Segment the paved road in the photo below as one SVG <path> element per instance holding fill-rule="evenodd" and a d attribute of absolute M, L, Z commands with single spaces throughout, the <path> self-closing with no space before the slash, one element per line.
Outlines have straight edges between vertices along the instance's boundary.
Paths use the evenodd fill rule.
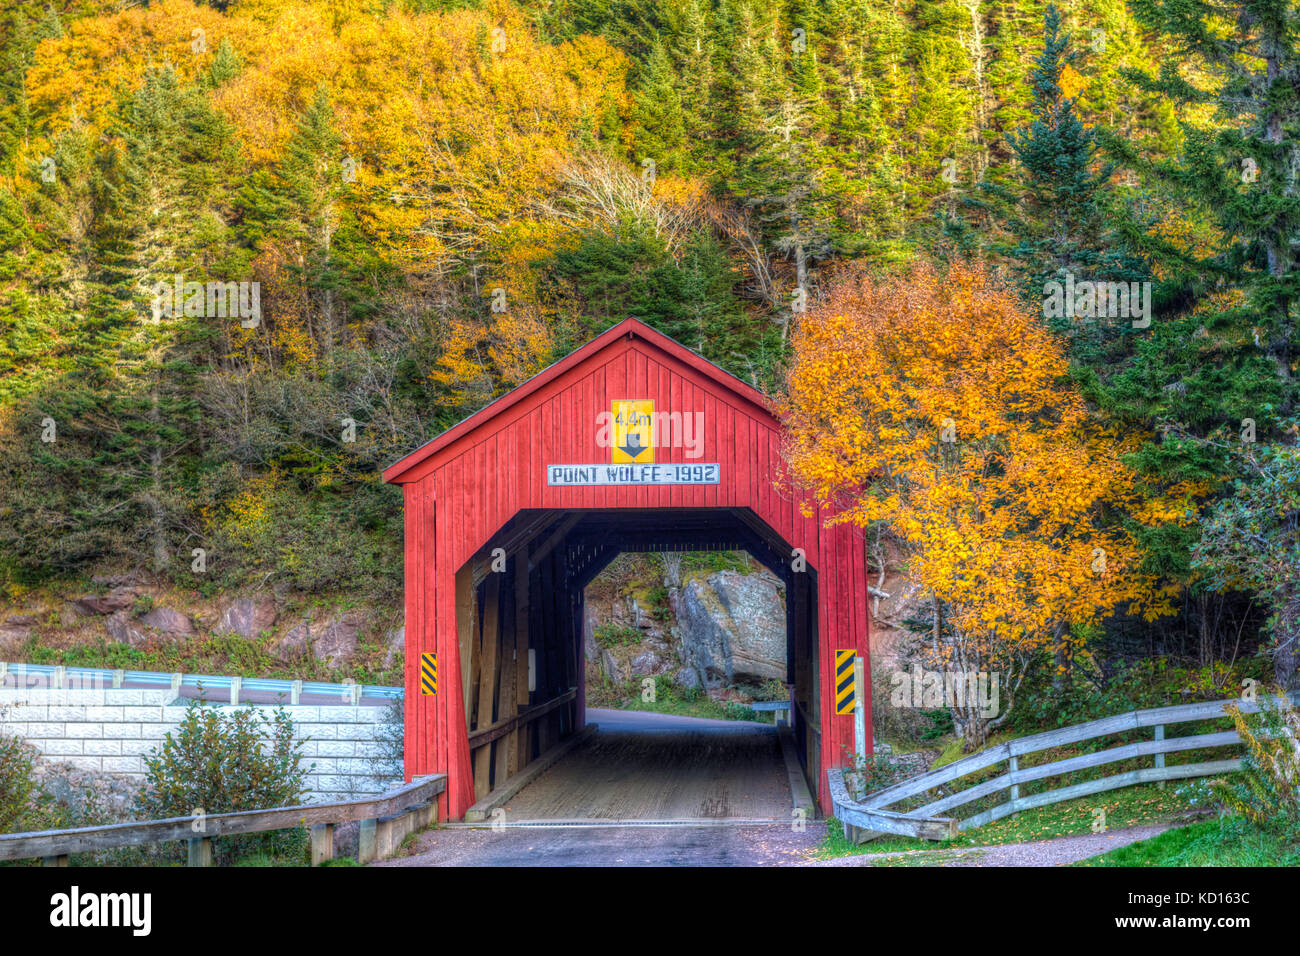
<path fill-rule="evenodd" d="M 703 826 L 564 828 L 440 829 L 427 832 L 421 838 L 413 855 L 372 864 L 378 866 L 749 866 L 802 864 L 808 852 L 824 840 L 824 823 L 810 822 L 801 834 L 788 825 L 746 826 L 729 825 Z"/>
<path fill-rule="evenodd" d="M 506 823 L 535 820 L 760 820 L 787 823 L 792 819 L 793 802 L 779 738 L 774 726 L 747 722 L 707 720 L 641 712 L 591 709 L 587 719 L 600 729 L 504 806 Z"/>
<path fill-rule="evenodd" d="M 801 862 L 824 837 L 824 824 L 810 820 L 797 830 L 792 821 L 793 801 L 779 738 L 773 726 L 754 723 L 704 720 L 667 715 L 591 709 L 587 718 L 600 729 L 505 805 L 505 828 L 454 826 L 424 833 L 413 855 L 376 864 L 394 866 L 457 865 L 469 866 L 768 865 Z"/>

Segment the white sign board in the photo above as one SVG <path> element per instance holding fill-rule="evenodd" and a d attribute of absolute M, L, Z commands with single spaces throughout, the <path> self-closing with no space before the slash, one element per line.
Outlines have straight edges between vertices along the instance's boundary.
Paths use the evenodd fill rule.
<path fill-rule="evenodd" d="M 658 485 L 718 484 L 720 480 L 720 465 L 716 463 L 661 463 L 657 464 L 554 464 L 546 466 L 547 485 L 554 486 Z"/>

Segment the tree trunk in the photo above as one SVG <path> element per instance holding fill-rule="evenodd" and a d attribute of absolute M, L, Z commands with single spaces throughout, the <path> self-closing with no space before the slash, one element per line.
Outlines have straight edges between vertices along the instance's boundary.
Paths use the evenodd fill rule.
<path fill-rule="evenodd" d="M 1297 669 L 1300 664 L 1300 591 L 1293 590 L 1278 612 L 1277 635 L 1277 646 L 1274 651 L 1275 678 L 1280 688 L 1286 691 L 1300 689 L 1300 677 L 1297 673 Z"/>
<path fill-rule="evenodd" d="M 170 556 L 167 545 L 164 509 L 162 501 L 162 452 L 158 432 L 161 416 L 158 390 L 156 385 L 151 394 L 151 404 L 149 418 L 152 429 L 153 446 L 149 452 L 150 485 L 148 503 L 151 515 L 150 530 L 153 554 L 154 571 L 159 574 L 167 568 Z"/>
<path fill-rule="evenodd" d="M 1054 624 L 1053 637 L 1053 673 L 1051 685 L 1054 694 L 1059 694 L 1064 690 L 1069 664 L 1064 637 L 1067 630 L 1065 622 L 1059 620 Z"/>

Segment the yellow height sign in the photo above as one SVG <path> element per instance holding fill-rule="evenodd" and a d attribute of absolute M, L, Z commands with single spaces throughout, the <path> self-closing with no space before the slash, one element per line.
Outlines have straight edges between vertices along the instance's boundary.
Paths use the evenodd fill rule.
<path fill-rule="evenodd" d="M 611 464 L 649 464 L 654 462 L 654 400 L 633 400 L 625 399 L 612 401 L 613 427 L 612 431 Z"/>
<path fill-rule="evenodd" d="M 437 686 L 437 668 L 436 653 L 421 653 L 420 692 L 422 696 L 436 696 Z"/>
<path fill-rule="evenodd" d="M 854 669 L 856 654 L 855 649 L 836 649 L 835 654 L 835 715 L 851 715 L 855 713 Z"/>

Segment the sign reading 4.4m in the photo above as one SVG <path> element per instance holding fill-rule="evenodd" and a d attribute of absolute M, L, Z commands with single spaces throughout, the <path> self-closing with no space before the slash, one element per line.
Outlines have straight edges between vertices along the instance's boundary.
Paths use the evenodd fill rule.
<path fill-rule="evenodd" d="M 652 464 L 654 460 L 654 401 L 646 399 L 623 399 L 612 401 L 611 464 Z"/>

